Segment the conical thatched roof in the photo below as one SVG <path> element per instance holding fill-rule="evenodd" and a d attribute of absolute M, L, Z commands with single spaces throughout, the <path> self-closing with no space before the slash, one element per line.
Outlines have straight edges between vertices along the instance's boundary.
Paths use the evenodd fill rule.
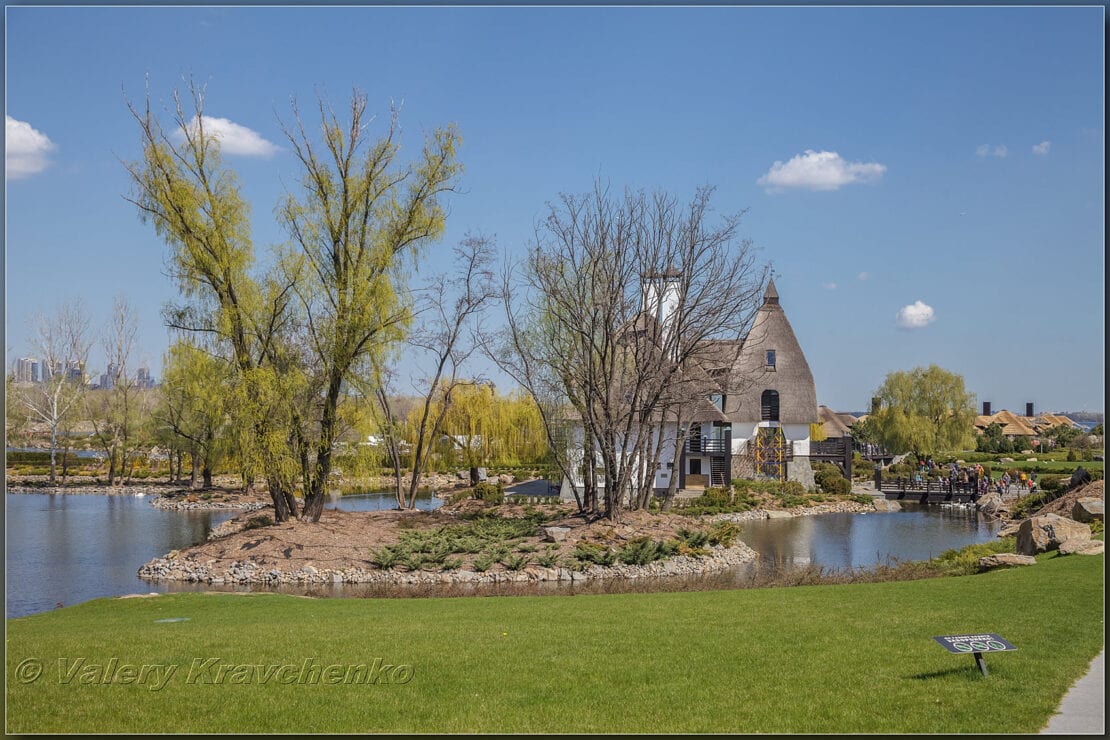
<path fill-rule="evenodd" d="M 819 420 L 814 380 L 807 361 L 790 324 L 780 304 L 774 282 L 770 279 L 764 297 L 764 303 L 756 313 L 752 328 L 744 342 L 733 368 L 733 377 L 750 381 L 745 388 L 734 390 L 727 404 L 728 415 L 733 422 L 749 422 L 761 419 L 761 396 L 766 389 L 779 392 L 779 422 L 792 424 L 815 423 Z M 767 353 L 770 349 L 775 351 L 775 364 L 773 368 L 767 365 Z"/>

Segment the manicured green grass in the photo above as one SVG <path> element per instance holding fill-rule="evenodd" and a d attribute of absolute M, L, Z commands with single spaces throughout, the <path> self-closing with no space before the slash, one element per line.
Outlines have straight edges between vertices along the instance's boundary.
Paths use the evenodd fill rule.
<path fill-rule="evenodd" d="M 1033 567 L 969 576 L 904 582 L 707 592 L 574 596 L 431 599 L 307 599 L 289 596 L 180 594 L 147 599 L 101 600 L 7 622 L 7 732 L 536 732 L 1031 733 L 1039 730 L 1103 644 L 1103 557 L 1048 555 Z M 411 682 L 386 685 L 264 684 L 188 684 L 186 674 L 195 658 L 238 664 L 342 664 L 384 662 L 412 665 Z M 85 685 L 59 682 L 58 659 L 177 664 L 182 666 L 161 692 L 138 685 Z M 999 632 L 1020 650 L 986 656 L 991 675 L 980 677 L 970 656 L 949 654 L 931 640 L 933 635 Z M 46 672 L 31 684 L 20 683 L 16 668 L 30 657 L 44 662 Z M 159 624 L 156 620 L 179 617 L 189 620 Z"/>

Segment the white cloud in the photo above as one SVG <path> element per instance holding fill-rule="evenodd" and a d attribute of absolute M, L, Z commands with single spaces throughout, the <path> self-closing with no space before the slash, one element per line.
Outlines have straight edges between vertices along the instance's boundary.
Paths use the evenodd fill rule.
<path fill-rule="evenodd" d="M 856 183 L 877 181 L 887 169 L 885 165 L 874 163 L 850 162 L 845 160 L 836 152 L 806 150 L 804 154 L 796 155 L 787 162 L 775 161 L 767 173 L 758 179 L 757 183 L 770 192 L 780 191 L 787 188 L 803 188 L 813 190 L 836 190 L 845 185 Z"/>
<path fill-rule="evenodd" d="M 220 140 L 221 153 L 235 155 L 269 157 L 278 151 L 278 147 L 265 139 L 255 131 L 224 118 L 203 116 L 201 120 L 206 134 Z M 183 140 L 184 134 L 179 130 L 175 135 L 178 141 Z M 191 130 L 196 131 L 197 121 L 193 120 Z"/>
<path fill-rule="evenodd" d="M 869 272 L 864 271 L 859 273 L 857 277 L 860 281 L 864 281 L 868 280 L 871 276 Z"/>
<path fill-rule="evenodd" d="M 6 139 L 5 150 L 5 170 L 7 179 L 18 179 L 39 173 L 49 165 L 47 154 L 56 147 L 47 135 L 35 129 L 29 124 L 6 115 L 5 135 Z"/>
<path fill-rule="evenodd" d="M 837 287 L 837 283 L 833 282 L 825 282 L 821 285 L 827 290 L 835 290 Z"/>
<path fill-rule="evenodd" d="M 896 323 L 899 328 L 908 329 L 914 329 L 921 328 L 932 322 L 935 318 L 935 312 L 933 308 L 918 299 L 915 303 L 905 306 L 898 311 L 896 318 Z"/>
<path fill-rule="evenodd" d="M 1051 145 L 1051 141 L 1045 140 L 1040 143 L 1033 146 L 1032 149 L 1032 153 L 1039 155 L 1048 155 Z"/>
<path fill-rule="evenodd" d="M 990 145 L 984 144 L 977 147 L 976 152 L 977 156 L 982 157 L 992 156 L 1002 158 L 1006 157 L 1008 153 L 1008 148 L 1004 145 Z"/>

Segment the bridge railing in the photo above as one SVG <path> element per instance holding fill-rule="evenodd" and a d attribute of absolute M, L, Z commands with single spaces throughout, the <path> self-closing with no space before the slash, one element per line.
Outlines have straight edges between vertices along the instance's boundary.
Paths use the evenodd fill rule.
<path fill-rule="evenodd" d="M 876 470 L 875 477 L 875 489 L 881 492 L 919 494 L 943 494 L 947 496 L 953 496 L 966 497 L 973 501 L 979 498 L 978 480 L 973 479 L 966 482 L 954 481 L 949 479 L 933 480 L 918 480 L 914 478 L 902 476 L 896 477 L 883 477 L 881 470 Z"/>

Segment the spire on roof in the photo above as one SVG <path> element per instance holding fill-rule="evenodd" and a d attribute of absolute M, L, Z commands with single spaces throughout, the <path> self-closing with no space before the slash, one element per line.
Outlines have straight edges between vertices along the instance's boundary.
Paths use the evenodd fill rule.
<path fill-rule="evenodd" d="M 764 305 L 779 305 L 779 295 L 775 287 L 773 277 L 769 279 L 768 284 L 764 296 Z"/>

